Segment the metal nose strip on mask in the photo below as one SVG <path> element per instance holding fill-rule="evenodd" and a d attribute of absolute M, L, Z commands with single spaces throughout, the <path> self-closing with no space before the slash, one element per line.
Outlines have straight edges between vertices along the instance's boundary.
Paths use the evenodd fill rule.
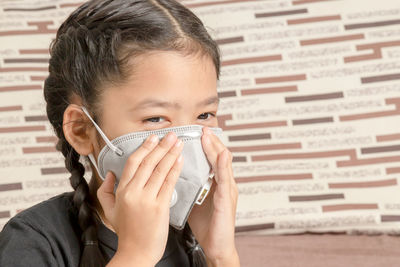
<path fill-rule="evenodd" d="M 152 134 L 154 134 L 161 138 L 170 132 L 174 132 L 178 138 L 183 141 L 196 139 L 201 138 L 202 134 L 201 130 L 202 126 L 196 125 L 189 125 L 187 126 L 179 126 L 167 128 L 137 132 L 129 133 L 112 140 L 112 144 L 117 146 L 121 144 L 130 140 L 138 138 L 145 139 Z M 212 129 L 214 128 L 209 128 Z"/>
<path fill-rule="evenodd" d="M 94 125 L 102 137 L 105 142 L 106 142 L 107 146 L 119 156 L 122 156 L 124 153 L 121 149 L 113 145 L 111 142 L 103 132 L 101 129 L 95 122 L 91 117 L 85 107 L 81 106 L 83 107 L 81 107 L 84 112 L 88 117 Z"/>
<path fill-rule="evenodd" d="M 170 132 L 174 132 L 178 138 L 184 142 L 193 140 L 201 138 L 202 134 L 202 130 L 203 126 L 197 125 L 187 125 L 185 126 L 179 126 L 167 128 L 137 132 L 129 133 L 112 140 L 112 144 L 119 147 L 123 146 L 124 143 L 137 138 L 145 139 L 152 134 L 154 134 L 161 138 Z M 108 148 L 111 150 L 109 146 L 105 146 L 101 152 L 100 151 L 98 162 L 102 162 L 103 159 L 106 154 Z M 222 133 L 222 129 L 213 127 L 209 128 L 218 136 Z"/>

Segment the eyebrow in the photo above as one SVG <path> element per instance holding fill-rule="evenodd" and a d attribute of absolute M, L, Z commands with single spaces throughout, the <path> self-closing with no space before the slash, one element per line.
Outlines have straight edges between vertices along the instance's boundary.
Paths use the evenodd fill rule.
<path fill-rule="evenodd" d="M 148 98 L 140 102 L 134 107 L 131 109 L 133 110 L 151 107 L 172 108 L 173 108 L 177 109 L 182 108 L 180 104 L 175 102 L 161 101 L 163 100 Z M 212 105 L 218 105 L 220 101 L 220 100 L 218 96 L 213 96 L 197 103 L 195 107 L 200 107 Z"/>

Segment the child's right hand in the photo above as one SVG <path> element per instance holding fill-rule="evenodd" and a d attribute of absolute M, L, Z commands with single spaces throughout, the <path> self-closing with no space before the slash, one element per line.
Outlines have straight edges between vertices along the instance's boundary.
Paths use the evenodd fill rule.
<path fill-rule="evenodd" d="M 183 142 L 177 138 L 174 133 L 170 133 L 159 142 L 158 136 L 152 135 L 128 158 L 118 186 L 114 196 L 114 185 L 115 177 L 110 171 L 98 190 L 97 195 L 105 216 L 118 236 L 118 249 L 108 266 L 154 266 L 161 258 L 164 252 L 168 236 L 169 226 L 169 204 L 177 181 L 183 165 L 183 160 L 181 154 L 183 147 Z"/>

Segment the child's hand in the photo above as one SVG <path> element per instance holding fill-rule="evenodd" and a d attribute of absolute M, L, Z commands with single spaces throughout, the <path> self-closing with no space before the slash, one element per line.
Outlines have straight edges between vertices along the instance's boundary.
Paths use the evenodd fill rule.
<path fill-rule="evenodd" d="M 109 266 L 154 266 L 161 258 L 164 252 L 167 240 L 169 228 L 169 206 L 173 191 L 183 165 L 181 153 L 183 146 L 182 140 L 177 140 L 175 133 L 170 133 L 159 143 L 157 136 L 153 135 L 154 139 L 150 137 L 128 158 L 115 194 L 113 193 L 115 176 L 109 174 L 98 190 L 97 194 L 106 218 L 118 236 L 118 249 Z"/>
<path fill-rule="evenodd" d="M 203 130 L 202 142 L 203 148 L 215 174 L 214 182 L 208 197 L 205 200 L 201 206 L 195 205 L 189 217 L 189 224 L 197 240 L 198 240 L 206 255 L 208 263 L 212 266 L 228 266 L 232 267 L 240 265 L 236 249 L 234 240 L 236 207 L 238 195 L 238 190 L 233 176 L 232 165 L 232 157 L 231 153 L 223 144 L 216 135 L 215 135 L 205 126 Z"/>

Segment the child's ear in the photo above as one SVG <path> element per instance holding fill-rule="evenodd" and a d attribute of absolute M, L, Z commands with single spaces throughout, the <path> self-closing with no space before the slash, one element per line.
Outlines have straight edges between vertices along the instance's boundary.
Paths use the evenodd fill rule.
<path fill-rule="evenodd" d="M 79 106 L 75 104 L 70 104 L 64 112 L 63 121 L 63 129 L 64 135 L 69 144 L 75 149 L 75 151 L 81 155 L 87 155 L 93 152 L 93 143 L 91 130 L 92 132 L 95 127 L 90 127 L 91 122 Z"/>

